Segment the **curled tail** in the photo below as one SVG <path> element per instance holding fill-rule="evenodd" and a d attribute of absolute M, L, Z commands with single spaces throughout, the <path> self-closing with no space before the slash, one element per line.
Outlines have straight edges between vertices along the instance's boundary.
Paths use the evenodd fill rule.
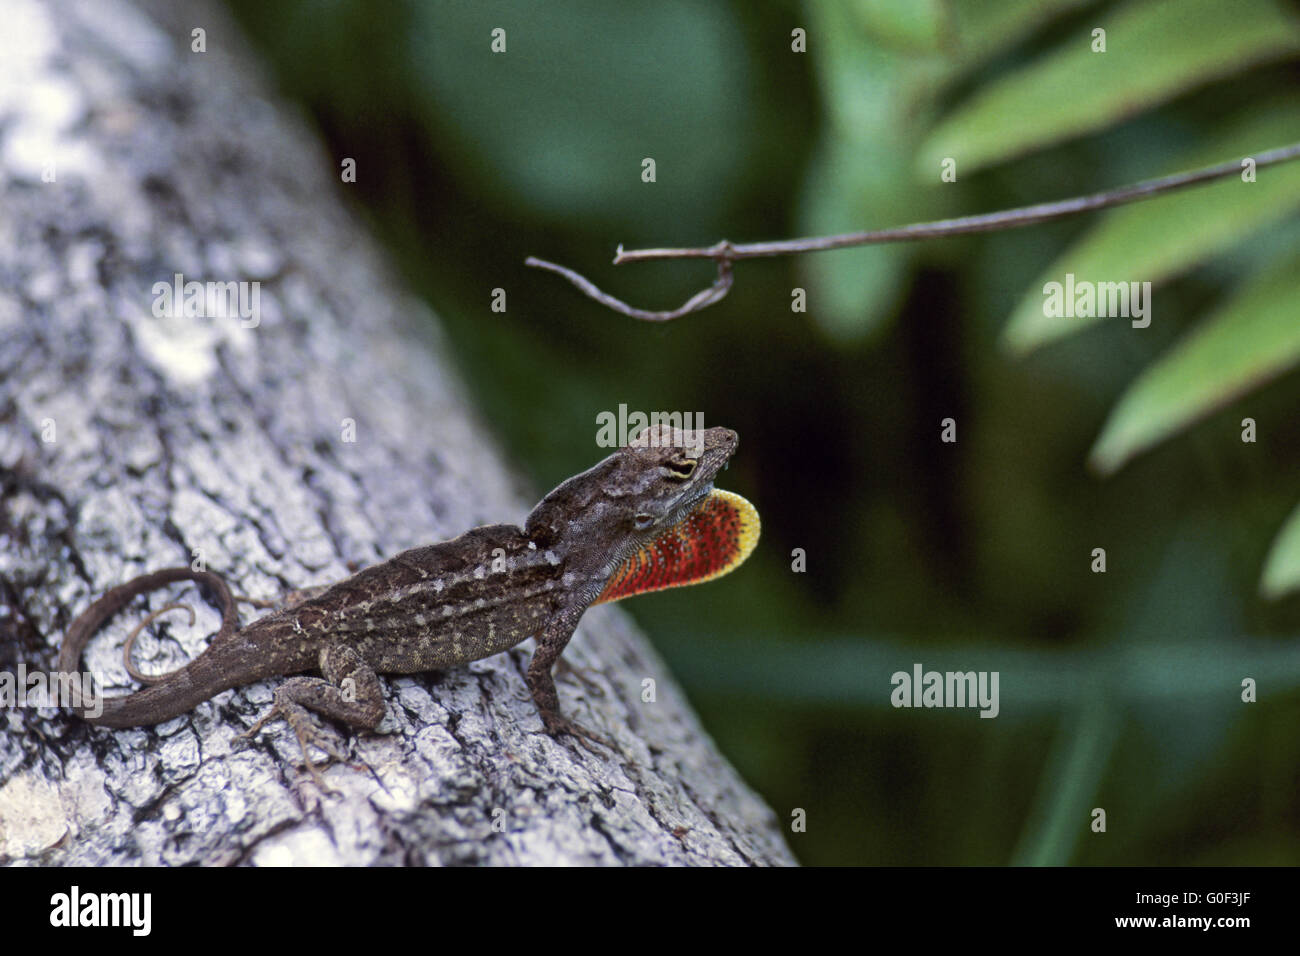
<path fill-rule="evenodd" d="M 161 570 L 142 575 L 107 591 L 71 623 L 60 648 L 57 670 L 70 675 L 79 672 L 82 653 L 86 645 L 100 627 L 134 598 L 177 581 L 190 580 L 210 589 L 217 599 L 222 615 L 222 626 L 215 639 L 236 633 L 239 626 L 236 602 L 223 578 L 212 572 L 181 567 Z M 118 698 L 99 698 L 103 711 L 94 717 L 82 705 L 72 708 L 86 720 L 112 727 L 123 727 L 158 722 L 186 712 L 218 691 L 212 686 L 211 664 L 201 656 L 160 679 L 152 687 Z"/>

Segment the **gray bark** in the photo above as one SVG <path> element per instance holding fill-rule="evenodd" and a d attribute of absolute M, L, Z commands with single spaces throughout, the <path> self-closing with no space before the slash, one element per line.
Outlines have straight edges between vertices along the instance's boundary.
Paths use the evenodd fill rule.
<path fill-rule="evenodd" d="M 350 569 L 487 522 L 521 521 L 530 504 L 451 373 L 434 320 L 399 284 L 343 200 L 336 166 L 293 113 L 269 99 L 243 40 L 219 9 L 186 5 L 4 0 L 0 109 L 0 671 L 49 671 L 66 624 L 103 590 L 144 571 L 191 562 L 197 553 L 237 591 L 260 599 L 346 576 Z M 353 763 L 326 771 L 336 794 L 321 796 L 300 768 L 299 745 L 281 721 L 248 746 L 234 740 L 271 702 L 270 682 L 228 692 L 163 725 L 117 732 L 90 727 L 62 709 L 0 709 L 0 862 L 71 864 L 181 863 L 790 864 L 775 817 L 717 752 L 657 657 L 619 609 L 589 611 L 566 657 L 579 672 L 558 677 L 566 713 L 616 740 L 625 753 L 601 758 L 545 736 L 522 679 L 532 645 L 443 674 L 384 679 L 388 712 L 381 734 L 346 737 Z M 155 317 L 155 282 L 260 281 L 260 325 L 248 327 L 237 317 Z M 172 614 L 139 640 L 141 665 L 161 672 L 200 652 L 218 622 L 215 610 L 196 599 L 197 623 Z M 147 607 L 140 600 L 92 640 L 83 665 L 120 693 L 132 686 L 119 661 L 122 638 Z M 207 29 L 207 53 L 190 52 L 190 29 Z M 657 682 L 657 703 L 641 702 L 643 680 Z"/>

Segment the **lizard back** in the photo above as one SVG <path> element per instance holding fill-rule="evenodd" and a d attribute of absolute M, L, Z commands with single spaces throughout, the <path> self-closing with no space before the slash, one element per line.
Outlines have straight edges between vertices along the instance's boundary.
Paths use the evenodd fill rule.
<path fill-rule="evenodd" d="M 554 552 L 537 546 L 513 525 L 492 525 L 473 529 L 450 541 L 412 549 L 362 571 L 296 607 L 280 610 L 250 623 L 239 632 L 243 642 L 264 661 L 274 658 L 285 671 L 312 669 L 325 642 L 350 645 L 376 672 L 407 673 L 450 667 L 501 652 L 534 635 L 555 610 L 565 583 L 561 558 Z"/>

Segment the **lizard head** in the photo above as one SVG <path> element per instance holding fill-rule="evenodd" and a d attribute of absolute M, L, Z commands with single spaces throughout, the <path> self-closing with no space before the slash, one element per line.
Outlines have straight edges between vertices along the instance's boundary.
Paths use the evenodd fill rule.
<path fill-rule="evenodd" d="M 586 545 L 608 558 L 624 555 L 687 517 L 712 494 L 714 477 L 724 467 L 739 445 L 737 433 L 722 427 L 687 431 L 666 425 L 653 425 L 642 430 L 627 445 L 585 472 L 567 480 L 545 497 L 528 517 L 524 532 L 541 546 L 563 541 Z"/>

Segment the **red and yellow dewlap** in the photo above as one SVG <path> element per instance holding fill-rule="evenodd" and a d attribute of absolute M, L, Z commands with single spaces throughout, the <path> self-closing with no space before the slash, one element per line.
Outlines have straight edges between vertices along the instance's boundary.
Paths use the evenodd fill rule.
<path fill-rule="evenodd" d="M 682 521 L 661 533 L 628 557 L 612 575 L 595 603 L 607 603 L 635 595 L 676 587 L 701 583 L 720 577 L 742 564 L 756 546 L 760 532 L 759 516 L 753 505 L 741 496 L 723 490 L 714 490 L 697 509 Z"/>

